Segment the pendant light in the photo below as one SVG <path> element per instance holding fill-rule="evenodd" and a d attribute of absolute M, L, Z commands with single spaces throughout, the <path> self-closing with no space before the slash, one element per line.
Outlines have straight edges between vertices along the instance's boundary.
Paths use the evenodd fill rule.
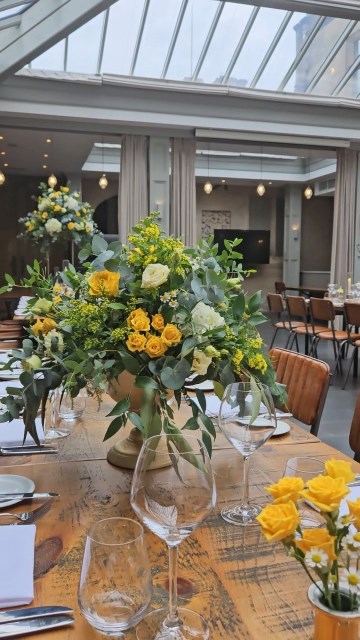
<path fill-rule="evenodd" d="M 305 198 L 309 200 L 313 195 L 313 190 L 309 184 L 304 191 L 304 194 Z"/>
<path fill-rule="evenodd" d="M 3 172 L 0 169 L 0 186 L 3 185 L 6 179 L 6 178 Z"/>
<path fill-rule="evenodd" d="M 98 183 L 101 189 L 106 189 L 108 185 L 108 181 L 106 175 L 106 173 L 104 171 L 104 142 L 102 137 L 101 149 L 102 147 L 102 172 L 103 172 L 100 178 L 99 179 Z"/>
<path fill-rule="evenodd" d="M 55 187 L 57 183 L 57 179 L 53 172 L 49 177 L 48 179 L 48 183 L 49 187 L 53 188 Z"/>
<path fill-rule="evenodd" d="M 256 190 L 258 195 L 261 197 L 265 194 L 266 188 L 265 190 L 265 186 L 262 181 L 262 148 L 261 148 L 260 167 L 260 182 L 257 186 Z"/>
<path fill-rule="evenodd" d="M 208 151 L 208 180 L 205 182 L 204 187 L 204 192 L 208 195 L 210 195 L 213 189 L 213 186 L 209 178 L 209 148 Z"/>

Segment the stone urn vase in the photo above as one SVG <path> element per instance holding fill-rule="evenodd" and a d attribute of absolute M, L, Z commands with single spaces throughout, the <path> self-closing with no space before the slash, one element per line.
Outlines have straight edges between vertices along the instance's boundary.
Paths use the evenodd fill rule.
<path fill-rule="evenodd" d="M 313 640 L 359 640 L 360 636 L 360 610 L 350 611 L 336 611 L 328 608 L 321 600 L 321 592 L 314 583 L 309 587 L 308 594 L 308 598 L 314 609 L 314 631 Z"/>
<path fill-rule="evenodd" d="M 137 459 L 142 446 L 143 440 L 141 432 L 134 426 L 128 436 L 119 440 L 112 446 L 107 455 L 107 460 L 115 466 L 134 470 Z M 134 412 L 139 412 L 141 408 L 143 400 L 143 389 L 134 386 L 135 376 L 126 371 L 124 371 L 109 383 L 108 393 L 113 400 L 117 402 L 128 397 L 130 402 L 130 410 Z M 166 443 L 160 437 L 158 448 L 159 451 L 166 451 Z M 164 456 L 158 456 L 157 459 L 162 459 L 163 463 L 161 467 L 165 467 L 171 465 L 170 456 L 167 463 Z M 160 466 L 155 464 L 153 468 L 160 468 Z"/>

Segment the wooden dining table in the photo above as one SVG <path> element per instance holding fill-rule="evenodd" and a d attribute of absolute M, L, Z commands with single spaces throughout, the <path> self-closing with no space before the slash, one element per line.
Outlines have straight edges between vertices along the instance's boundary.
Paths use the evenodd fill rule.
<path fill-rule="evenodd" d="M 262 535 L 259 526 L 237 527 L 227 523 L 221 518 L 220 511 L 225 504 L 236 504 L 241 498 L 243 465 L 241 456 L 218 431 L 212 458 L 217 488 L 217 505 L 205 521 L 180 545 L 178 576 L 179 603 L 198 612 L 209 622 L 211 640 L 259 640 L 270 635 L 275 640 L 311 640 L 313 633 L 313 619 L 311 607 L 307 600 L 308 578 L 298 563 L 287 555 L 281 543 L 267 543 Z M 88 402 L 86 413 L 68 437 L 58 441 L 59 454 L 1 458 L 0 472 L 24 475 L 33 480 L 37 491 L 57 491 L 61 496 L 54 500 L 50 511 L 37 521 L 35 560 L 35 597 L 31 606 L 64 605 L 74 609 L 74 625 L 60 629 L 41 633 L 41 640 L 99 640 L 104 637 L 90 626 L 80 612 L 77 600 L 77 593 L 86 532 L 91 524 L 100 519 L 115 516 L 135 517 L 129 502 L 132 471 L 114 467 L 107 462 L 106 453 L 121 433 L 104 444 L 103 437 L 111 418 L 105 417 L 114 403 L 106 396 L 98 412 L 94 401 Z M 264 505 L 270 500 L 264 488 L 281 477 L 287 459 L 296 456 L 309 456 L 324 460 L 330 457 L 347 458 L 290 420 L 290 432 L 270 440 L 252 456 L 250 475 L 250 498 Z M 166 606 L 168 597 L 168 565 L 166 544 L 146 529 L 145 535 L 153 573 L 153 594 L 151 608 Z M 185 403 L 176 414 L 177 425 L 182 426 L 189 415 L 190 409 Z M 136 640 L 135 630 L 129 630 L 125 635 L 126 640 Z M 19 504 L 10 508 L 15 512 L 25 505 Z M 360 465 L 354 462 L 354 470 L 360 471 Z"/>

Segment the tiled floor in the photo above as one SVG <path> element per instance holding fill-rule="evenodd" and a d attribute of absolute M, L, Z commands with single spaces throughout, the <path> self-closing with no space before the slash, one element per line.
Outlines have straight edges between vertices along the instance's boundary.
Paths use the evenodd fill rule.
<path fill-rule="evenodd" d="M 318 434 L 319 438 L 335 448 L 353 457 L 353 453 L 348 444 L 349 431 L 354 410 L 356 396 L 358 391 L 360 391 L 360 372 L 358 378 L 353 378 L 351 371 L 347 384 L 346 389 L 342 391 L 342 386 L 344 377 L 337 375 L 333 378 L 333 382 L 329 389 L 322 417 Z M 330 345 L 321 343 L 318 348 L 318 352 L 319 358 L 328 362 L 332 368 L 335 360 Z M 273 330 L 270 321 L 258 327 L 261 334 L 267 345 L 270 344 L 273 334 Z M 286 336 L 284 331 L 279 331 L 274 346 L 285 346 Z M 344 362 L 344 370 L 346 374 L 349 361 L 347 358 Z M 349 358 L 351 354 L 349 349 Z"/>

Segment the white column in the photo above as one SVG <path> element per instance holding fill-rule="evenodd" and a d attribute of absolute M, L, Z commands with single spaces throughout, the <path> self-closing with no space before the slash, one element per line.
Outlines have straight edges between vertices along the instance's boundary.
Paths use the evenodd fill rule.
<path fill-rule="evenodd" d="M 358 153 L 358 159 L 357 182 L 356 200 L 355 217 L 355 226 L 354 261 L 354 282 L 360 282 L 360 158 Z"/>
<path fill-rule="evenodd" d="M 157 210 L 161 213 L 159 219 L 162 229 L 169 234 L 170 196 L 169 188 L 170 158 L 170 143 L 169 138 L 150 137 L 149 144 L 149 211 Z"/>
<path fill-rule="evenodd" d="M 81 195 L 82 189 L 82 185 L 81 174 L 79 173 L 70 173 L 66 175 L 67 179 L 70 184 L 70 190 L 73 191 L 78 191 Z"/>
<path fill-rule="evenodd" d="M 284 250 L 283 273 L 283 281 L 290 286 L 297 286 L 300 282 L 300 256 L 301 234 L 302 187 L 289 185 L 285 190 L 285 209 L 284 232 Z"/>

